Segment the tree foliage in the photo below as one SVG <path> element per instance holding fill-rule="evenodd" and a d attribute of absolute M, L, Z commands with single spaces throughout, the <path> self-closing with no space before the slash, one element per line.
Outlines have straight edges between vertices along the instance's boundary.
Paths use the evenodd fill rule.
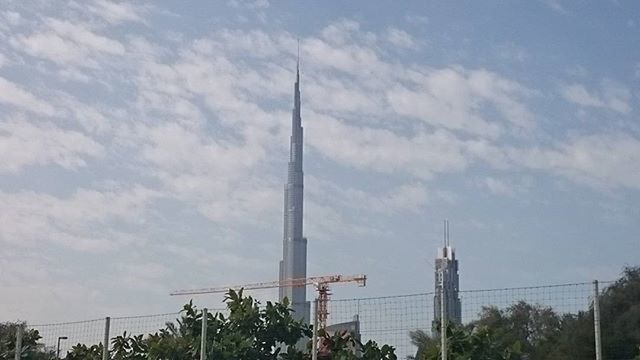
<path fill-rule="evenodd" d="M 508 345 L 501 344 L 495 336 L 492 330 L 486 327 L 462 327 L 451 324 L 446 328 L 447 340 L 447 353 L 450 360 L 522 360 L 520 346 L 518 342 Z M 431 337 L 423 331 L 415 331 L 410 334 L 413 344 L 418 347 L 418 351 L 416 355 L 413 359 L 418 360 L 437 360 L 441 359 L 441 350 L 439 339 L 435 339 Z M 438 325 L 437 332 L 441 331 Z"/>
<path fill-rule="evenodd" d="M 551 308 L 531 304 L 521 301 L 505 309 L 499 309 L 495 307 L 485 307 L 480 314 L 479 319 L 463 327 L 449 326 L 447 330 L 448 350 L 451 359 L 487 359 L 572 360 L 595 359 L 593 308 L 574 314 L 557 315 Z M 625 269 L 621 278 L 613 284 L 605 288 L 600 298 L 602 345 L 604 358 L 613 359 L 640 359 L 640 267 Z M 418 347 L 415 360 L 438 359 L 440 352 L 440 342 L 421 330 L 410 332 L 411 341 Z"/>
<path fill-rule="evenodd" d="M 53 359 L 55 355 L 52 351 L 46 351 L 43 345 L 37 342 L 41 339 L 41 337 L 38 331 L 33 329 L 27 329 L 23 323 L 0 323 L 0 360 L 5 360 L 14 359 L 16 346 L 16 335 L 18 327 L 22 327 L 22 340 L 21 359 L 30 360 L 38 360 Z"/>
<path fill-rule="evenodd" d="M 242 291 L 237 292 L 230 289 L 225 299 L 229 314 L 207 314 L 207 329 L 206 338 L 208 359 L 225 360 L 309 360 L 310 355 L 312 328 L 295 319 L 286 299 L 281 303 L 267 302 L 263 308 L 253 297 L 243 295 Z M 183 307 L 180 318 L 174 323 L 167 323 L 165 327 L 157 332 L 146 336 L 124 333 L 111 339 L 110 359 L 121 360 L 153 359 L 160 360 L 186 360 L 199 359 L 203 313 L 190 302 Z M 393 348 L 387 345 L 380 347 L 373 341 L 363 344 L 350 334 L 345 333 L 331 334 L 320 332 L 322 351 L 318 359 L 365 360 L 396 360 Z M 102 351 L 101 345 L 88 346 L 79 344 L 67 354 L 67 359 L 92 359 Z M 300 349 L 299 343 L 307 341 L 307 346 Z"/>

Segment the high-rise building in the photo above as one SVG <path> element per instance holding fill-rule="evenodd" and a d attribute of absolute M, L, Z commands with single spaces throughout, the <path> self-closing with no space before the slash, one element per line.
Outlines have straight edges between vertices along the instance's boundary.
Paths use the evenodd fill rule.
<path fill-rule="evenodd" d="M 294 87 L 294 107 L 292 113 L 292 134 L 290 138 L 290 148 L 288 168 L 288 176 L 284 191 L 284 220 L 283 257 L 280 263 L 279 280 L 307 278 L 307 240 L 303 235 L 303 128 L 301 122 L 299 63 L 296 70 L 296 81 Z M 308 324 L 310 319 L 310 303 L 306 299 L 306 287 L 280 287 L 279 299 L 288 298 L 297 318 L 302 319 Z"/>
<path fill-rule="evenodd" d="M 444 232 L 444 243 L 442 248 L 438 248 L 437 255 L 435 261 L 435 284 L 434 309 L 434 324 L 439 323 L 441 318 L 441 297 L 444 289 L 445 301 L 445 309 L 446 319 L 451 322 L 456 324 L 460 324 L 462 320 L 461 313 L 461 304 L 459 296 L 459 270 L 454 248 L 450 246 L 449 239 L 449 226 L 448 221 L 445 221 Z"/>

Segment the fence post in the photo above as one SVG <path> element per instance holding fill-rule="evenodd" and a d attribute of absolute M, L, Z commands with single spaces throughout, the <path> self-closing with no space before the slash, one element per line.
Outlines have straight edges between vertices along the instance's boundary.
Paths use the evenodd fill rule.
<path fill-rule="evenodd" d="M 200 354 L 200 360 L 205 360 L 206 358 L 206 352 L 207 332 L 208 310 L 206 307 L 202 311 L 201 335 Z"/>
<path fill-rule="evenodd" d="M 20 360 L 21 358 L 22 346 L 23 326 L 24 323 L 17 323 L 16 333 L 15 354 L 14 359 L 16 360 Z"/>
<path fill-rule="evenodd" d="M 593 283 L 594 287 L 593 314 L 594 318 L 594 324 L 595 344 L 596 360 L 602 360 L 601 334 L 600 319 L 599 294 L 599 290 L 598 281 L 595 279 Z"/>
<path fill-rule="evenodd" d="M 312 344 L 312 360 L 317 360 L 318 350 L 317 348 L 318 342 L 318 299 L 317 296 L 314 302 L 314 319 L 313 323 Z"/>
<path fill-rule="evenodd" d="M 108 360 L 109 358 L 109 350 L 110 330 L 110 317 L 106 317 L 105 320 L 104 338 L 103 347 L 102 360 Z"/>

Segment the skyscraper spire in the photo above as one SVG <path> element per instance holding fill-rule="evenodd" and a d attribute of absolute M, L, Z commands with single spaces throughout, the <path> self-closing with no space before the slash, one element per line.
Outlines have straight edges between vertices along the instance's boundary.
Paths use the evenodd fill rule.
<path fill-rule="evenodd" d="M 300 55 L 300 41 L 298 38 L 297 43 L 297 56 L 296 73 L 296 82 L 299 82 L 299 73 Z"/>
<path fill-rule="evenodd" d="M 307 262 L 307 239 L 303 237 L 303 128 L 301 122 L 300 84 L 299 69 L 299 56 L 296 67 L 296 81 L 294 87 L 294 106 L 292 110 L 292 131 L 290 139 L 290 149 L 287 181 L 284 191 L 283 259 L 280 263 L 279 280 L 307 278 L 306 268 Z M 306 287 L 281 287 L 279 295 L 280 299 L 288 298 L 294 311 L 293 315 L 309 324 L 310 312 L 310 303 L 306 301 Z"/>

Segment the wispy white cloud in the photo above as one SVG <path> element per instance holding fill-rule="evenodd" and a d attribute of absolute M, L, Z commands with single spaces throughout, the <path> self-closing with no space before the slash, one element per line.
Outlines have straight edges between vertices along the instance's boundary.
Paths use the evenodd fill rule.
<path fill-rule="evenodd" d="M 85 5 L 90 12 L 103 18 L 110 23 L 115 24 L 126 22 L 144 22 L 144 14 L 148 12 L 146 8 L 129 2 L 117 2 L 105 0 L 93 0 L 93 1 Z"/>
<path fill-rule="evenodd" d="M 10 39 L 10 43 L 18 50 L 24 51 L 31 55 L 49 60 L 60 65 L 71 65 L 98 68 L 100 55 L 124 55 L 125 47 L 118 41 L 99 34 L 85 24 L 74 24 L 68 21 L 48 17 L 44 22 L 42 28 L 28 35 L 17 34 Z"/>
<path fill-rule="evenodd" d="M 406 15 L 405 18 L 408 23 L 419 25 L 425 25 L 429 24 L 429 17 L 427 16 L 422 15 L 410 14 L 411 15 Z"/>
<path fill-rule="evenodd" d="M 27 90 L 12 82 L 0 76 L 0 103 L 10 104 L 26 111 L 31 111 L 41 115 L 46 115 L 50 116 L 56 113 L 55 107 L 49 103 L 40 99 Z"/>
<path fill-rule="evenodd" d="M 61 129 L 53 124 L 46 122 L 35 125 L 22 118 L 6 119 L 0 123 L 0 149 L 4 155 L 0 160 L 0 172 L 16 173 L 31 165 L 43 165 L 54 164 L 69 169 L 75 169 L 86 165 L 87 159 L 105 156 L 105 151 L 103 146 L 91 138 L 77 131 Z"/>
<path fill-rule="evenodd" d="M 500 136 L 504 131 L 503 125 L 499 122 L 486 120 L 478 109 L 484 104 L 491 104 L 502 114 L 507 122 L 522 128 L 528 129 L 534 126 L 533 116 L 519 98 L 528 94 L 527 90 L 519 85 L 494 73 L 483 70 L 475 70 L 469 71 L 458 68 L 446 68 L 415 74 L 416 82 L 414 90 L 399 84 L 394 86 L 387 93 L 388 101 L 395 111 L 400 115 L 413 117 L 432 125 L 444 127 L 450 129 L 493 138 Z"/>
<path fill-rule="evenodd" d="M 387 41 L 393 45 L 402 48 L 406 48 L 410 49 L 415 48 L 418 46 L 417 42 L 410 34 L 403 30 L 393 27 L 391 27 L 386 30 L 385 37 L 386 41 Z"/>
<path fill-rule="evenodd" d="M 532 183 L 530 178 L 524 178 L 516 181 L 502 178 L 490 177 L 486 177 L 479 181 L 479 186 L 488 190 L 495 195 L 510 197 L 514 197 L 526 194 L 530 190 Z"/>
<path fill-rule="evenodd" d="M 495 50 L 498 56 L 504 59 L 518 62 L 522 62 L 526 61 L 529 57 L 529 55 L 525 49 L 513 43 L 505 43 L 507 44 L 502 44 L 495 47 Z"/>
<path fill-rule="evenodd" d="M 5 11 L 0 12 L 0 16 L 4 19 L 5 26 L 19 26 L 23 22 L 23 18 L 21 14 L 19 12 L 7 10 Z"/>
<path fill-rule="evenodd" d="M 567 11 L 563 4 L 561 0 L 542 0 L 543 3 L 551 9 L 556 12 L 561 14 L 565 14 L 568 12 Z"/>
<path fill-rule="evenodd" d="M 305 229 L 305 234 L 316 243 L 323 244 L 335 242 L 353 241 L 380 237 L 385 234 L 385 230 L 365 219 L 358 220 L 347 217 L 345 212 L 334 206 L 317 203 L 309 200 L 305 205 L 305 216 L 309 218 L 320 219 L 323 221 L 307 223 Z"/>
<path fill-rule="evenodd" d="M 14 246 L 41 247 L 55 245 L 82 252 L 102 252 L 115 249 L 119 246 L 134 243 L 141 244 L 143 239 L 133 234 L 106 228 L 107 224 L 114 221 L 133 223 L 140 221 L 146 205 L 159 194 L 141 186 L 135 186 L 130 189 L 101 190 L 79 189 L 69 198 L 61 198 L 42 193 L 24 191 L 16 193 L 0 192 L 0 225 L 0 242 Z"/>
<path fill-rule="evenodd" d="M 241 7 L 245 7 L 249 9 L 259 10 L 260 9 L 264 9 L 269 8 L 270 4 L 269 0 L 230 0 L 226 2 L 228 6 L 236 8 Z"/>
<path fill-rule="evenodd" d="M 522 149 L 511 151 L 510 155 L 517 163 L 533 169 L 545 170 L 568 178 L 574 181 L 602 189 L 608 189 L 620 187 L 640 189 L 640 140 L 629 135 L 618 133 L 611 134 L 597 134 L 571 137 L 564 142 L 558 144 L 553 148 L 542 148 Z"/>
<path fill-rule="evenodd" d="M 576 83 L 568 85 L 564 85 L 560 87 L 560 92 L 564 99 L 581 106 L 605 108 L 622 114 L 626 114 L 630 113 L 632 109 L 630 104 L 631 94 L 628 88 L 618 83 L 608 80 L 603 80 L 602 89 L 600 93 L 593 91 L 589 91 L 584 85 Z"/>
<path fill-rule="evenodd" d="M 417 212 L 425 206 L 429 199 L 429 195 L 425 186 L 418 183 L 404 184 L 384 192 L 368 192 L 361 189 L 341 186 L 328 180 L 311 177 L 307 177 L 306 182 L 310 199 L 314 201 L 341 207 L 352 208 L 365 212 L 392 214 L 407 212 Z"/>
<path fill-rule="evenodd" d="M 427 179 L 438 173 L 464 169 L 469 162 L 465 156 L 462 142 L 449 132 L 442 130 L 431 133 L 419 133 L 409 137 L 398 135 L 388 130 L 353 126 L 331 117 L 319 114 L 313 114 L 315 121 L 306 126 L 315 135 L 308 140 L 310 145 L 316 148 L 325 156 L 339 163 L 365 170 L 372 170 L 389 173 L 401 171 L 411 174 L 420 178 Z"/>

